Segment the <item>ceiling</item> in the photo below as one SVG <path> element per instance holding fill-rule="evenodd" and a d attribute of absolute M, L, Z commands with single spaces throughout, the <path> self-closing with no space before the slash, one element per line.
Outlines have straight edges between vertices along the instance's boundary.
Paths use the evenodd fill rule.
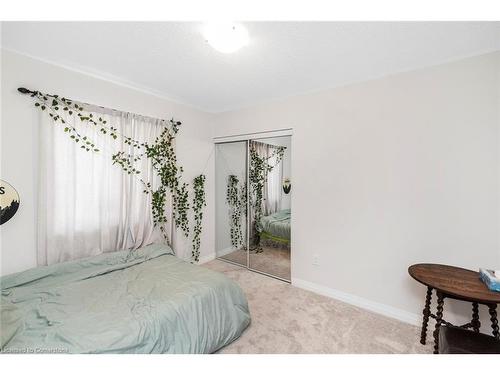
<path fill-rule="evenodd" d="M 223 54 L 214 50 L 205 41 L 200 32 L 202 24 L 193 22 L 3 22 L 2 27 L 2 43 L 3 47 L 129 85 L 210 112 L 219 112 L 242 108 L 271 100 L 375 78 L 394 73 L 432 65 L 500 49 L 500 22 L 245 22 L 251 39 L 249 45 L 232 54 Z"/>

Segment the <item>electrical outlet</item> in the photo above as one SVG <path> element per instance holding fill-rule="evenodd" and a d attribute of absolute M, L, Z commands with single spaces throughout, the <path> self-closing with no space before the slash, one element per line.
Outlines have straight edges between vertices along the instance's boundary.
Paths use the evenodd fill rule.
<path fill-rule="evenodd" d="M 312 264 L 315 266 L 319 266 L 319 256 L 318 254 L 314 254 L 313 257 Z"/>

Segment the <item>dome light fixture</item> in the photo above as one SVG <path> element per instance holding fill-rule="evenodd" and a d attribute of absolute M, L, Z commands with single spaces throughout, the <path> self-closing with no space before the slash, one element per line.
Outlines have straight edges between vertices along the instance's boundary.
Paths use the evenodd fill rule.
<path fill-rule="evenodd" d="M 205 24 L 203 31 L 203 35 L 208 43 L 216 50 L 223 53 L 233 53 L 249 43 L 249 39 L 248 32 L 244 26 L 240 24 L 231 22 L 214 22 Z"/>

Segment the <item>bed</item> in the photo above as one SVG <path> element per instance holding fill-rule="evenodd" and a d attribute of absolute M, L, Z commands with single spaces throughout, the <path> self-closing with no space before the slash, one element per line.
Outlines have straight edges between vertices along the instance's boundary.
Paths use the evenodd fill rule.
<path fill-rule="evenodd" d="M 291 209 L 285 209 L 261 218 L 258 229 L 262 245 L 289 247 L 291 234 Z"/>
<path fill-rule="evenodd" d="M 221 274 L 176 258 L 169 246 L 156 244 L 133 251 L 121 251 L 45 267 L 40 267 L 0 278 L 1 292 L 1 351 L 7 353 L 213 353 L 238 338 L 251 321 L 246 297 L 238 285 Z"/>

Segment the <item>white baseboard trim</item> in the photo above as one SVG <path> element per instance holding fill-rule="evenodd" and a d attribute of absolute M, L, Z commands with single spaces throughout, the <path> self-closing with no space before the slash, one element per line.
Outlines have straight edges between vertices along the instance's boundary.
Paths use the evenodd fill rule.
<path fill-rule="evenodd" d="M 329 288 L 324 286 L 307 281 L 295 278 L 292 278 L 292 285 L 312 292 L 336 299 L 341 301 L 367 310 L 413 325 L 418 326 L 421 324 L 421 317 L 416 314 L 387 305 L 369 300 L 355 295 Z"/>
<path fill-rule="evenodd" d="M 201 264 L 206 263 L 219 257 L 226 255 L 235 251 L 237 250 L 233 247 L 229 247 L 216 252 L 215 252 L 211 254 L 200 257 L 199 260 L 198 264 Z"/>
<path fill-rule="evenodd" d="M 212 254 L 206 255 L 199 258 L 198 264 L 200 265 L 206 263 L 215 259 L 217 254 L 213 253 Z"/>

